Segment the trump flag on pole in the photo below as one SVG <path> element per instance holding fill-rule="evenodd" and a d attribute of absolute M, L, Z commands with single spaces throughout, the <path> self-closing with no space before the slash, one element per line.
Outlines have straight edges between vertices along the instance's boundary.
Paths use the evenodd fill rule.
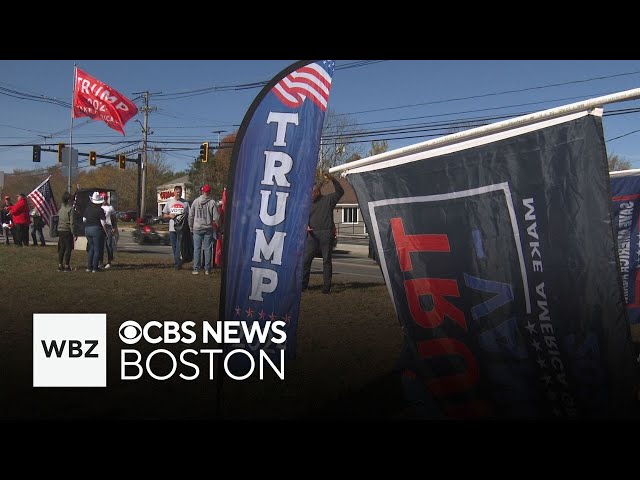
<path fill-rule="evenodd" d="M 437 406 L 429 414 L 457 418 L 625 417 L 637 415 L 638 372 L 625 313 L 612 226 L 610 192 L 600 108 L 555 118 L 427 150 L 388 152 L 388 160 L 350 169 L 347 177 L 356 192 L 368 231 L 374 238 L 384 277 L 405 335 L 405 374 L 422 393 L 416 404 Z"/>
<path fill-rule="evenodd" d="M 123 95 L 108 85 L 99 81 L 76 67 L 73 101 L 73 118 L 88 116 L 94 120 L 102 120 L 111 128 L 124 135 L 124 126 L 138 111 L 137 107 Z"/>
<path fill-rule="evenodd" d="M 226 192 L 223 266 L 220 317 L 226 321 L 241 321 L 250 325 L 283 322 L 287 338 L 285 343 L 266 342 L 261 348 L 269 355 L 276 354 L 284 348 L 289 358 L 295 354 L 295 331 L 297 326 L 302 282 L 302 264 L 313 182 L 318 159 L 321 131 L 326 110 L 334 67 L 334 61 L 301 61 L 289 67 L 272 79 L 255 99 L 241 125 L 232 155 L 230 179 Z M 257 352 L 258 346 L 242 343 L 239 347 Z"/>

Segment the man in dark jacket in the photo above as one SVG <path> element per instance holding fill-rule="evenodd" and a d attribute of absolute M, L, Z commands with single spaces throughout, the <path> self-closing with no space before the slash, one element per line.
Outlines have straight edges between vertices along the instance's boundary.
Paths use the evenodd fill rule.
<path fill-rule="evenodd" d="M 323 259 L 323 286 L 322 293 L 329 294 L 331 290 L 332 272 L 333 214 L 333 210 L 345 191 L 336 178 L 325 172 L 324 177 L 333 183 L 335 191 L 326 195 L 321 194 L 321 184 L 314 185 L 312 192 L 312 201 L 306 239 L 303 276 L 303 291 L 308 287 L 311 265 L 316 252 L 319 248 Z"/>

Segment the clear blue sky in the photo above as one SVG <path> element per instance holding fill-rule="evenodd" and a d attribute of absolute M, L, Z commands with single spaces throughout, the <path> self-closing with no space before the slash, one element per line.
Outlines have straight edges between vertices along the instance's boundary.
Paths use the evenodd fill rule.
<path fill-rule="evenodd" d="M 41 164 L 32 163 L 32 144 L 69 143 L 70 108 L 51 103 L 14 98 L 25 94 L 71 103 L 74 62 L 83 70 L 141 105 L 139 92 L 150 91 L 150 105 L 158 108 L 149 115 L 150 145 L 157 147 L 181 147 L 189 150 L 165 152 L 165 158 L 175 172 L 184 169 L 198 154 L 201 141 L 217 142 L 217 130 L 223 130 L 222 136 L 237 129 L 252 101 L 261 89 L 221 89 L 194 96 L 197 90 L 209 87 L 226 87 L 269 80 L 296 60 L 149 60 L 84 60 L 70 61 L 0 60 L 0 170 L 10 174 L 15 168 L 33 169 L 57 164 L 56 154 L 43 152 Z M 375 133 L 366 139 L 388 139 L 391 148 L 397 148 L 442 135 L 443 130 L 405 131 L 410 124 L 420 130 L 430 129 L 433 122 L 450 122 L 538 111 L 640 86 L 640 60 L 565 61 L 459 60 L 393 60 L 366 64 L 353 60 L 337 60 L 329 106 L 337 114 L 347 114 L 366 132 L 392 128 L 396 131 Z M 126 124 L 124 137 L 108 127 L 104 122 L 80 118 L 74 120 L 73 143 L 82 153 L 94 149 L 100 154 L 113 154 L 141 143 L 141 112 Z M 606 115 L 609 111 L 640 108 L 640 102 L 636 100 L 605 106 L 604 126 L 608 152 L 631 161 L 633 168 L 640 168 L 640 131 L 640 113 Z"/>

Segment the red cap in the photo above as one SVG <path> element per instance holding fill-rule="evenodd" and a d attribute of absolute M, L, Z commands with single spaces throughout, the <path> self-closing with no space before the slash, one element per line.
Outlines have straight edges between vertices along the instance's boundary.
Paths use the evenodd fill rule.
<path fill-rule="evenodd" d="M 211 187 L 207 184 L 202 187 L 202 192 L 205 193 L 209 193 L 211 191 Z"/>

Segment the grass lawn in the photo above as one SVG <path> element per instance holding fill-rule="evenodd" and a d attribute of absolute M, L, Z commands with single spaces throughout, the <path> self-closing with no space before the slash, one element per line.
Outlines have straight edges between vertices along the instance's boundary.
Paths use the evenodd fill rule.
<path fill-rule="evenodd" d="M 94 274 L 85 272 L 86 252 L 73 251 L 71 264 L 76 270 L 69 272 L 57 272 L 57 252 L 54 246 L 43 248 L 5 246 L 0 244 L 0 279 L 3 293 L 0 305 L 0 362 L 2 366 L 0 418 L 293 418 L 394 418 L 407 416 L 398 374 L 393 371 L 401 349 L 401 331 L 385 286 L 365 283 L 335 283 L 332 295 L 321 294 L 321 275 L 312 275 L 311 288 L 303 294 L 297 334 L 297 358 L 286 363 L 285 381 L 277 379 L 273 373 L 260 382 L 257 374 L 241 383 L 224 376 L 221 413 L 215 416 L 216 382 L 202 372 L 197 380 L 187 382 L 176 375 L 166 381 L 154 380 L 146 374 L 137 381 L 120 381 L 120 349 L 126 346 L 118 339 L 118 328 L 125 320 L 134 320 L 141 324 L 151 321 L 217 321 L 221 272 L 215 271 L 211 277 L 191 275 L 190 264 L 180 271 L 174 271 L 169 255 L 139 254 L 118 252 L 112 270 Z M 107 313 L 107 388 L 33 388 L 32 383 L 32 313 Z M 199 347 L 181 345 L 178 350 Z"/>

